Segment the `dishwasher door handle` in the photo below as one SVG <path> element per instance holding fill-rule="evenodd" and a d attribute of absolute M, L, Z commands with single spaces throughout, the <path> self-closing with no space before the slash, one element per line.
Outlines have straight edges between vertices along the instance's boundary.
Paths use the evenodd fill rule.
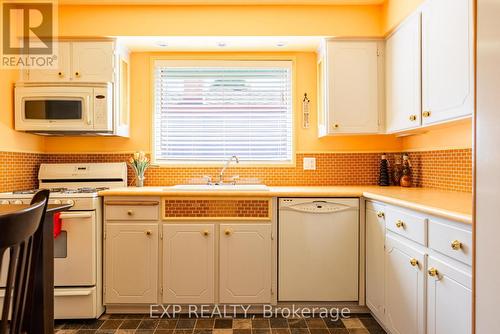
<path fill-rule="evenodd" d="M 297 204 L 288 206 L 282 206 L 279 210 L 287 210 L 306 213 L 334 213 L 341 212 L 353 209 L 353 207 L 345 205 L 327 202 L 328 201 L 313 201 L 313 202 Z"/>

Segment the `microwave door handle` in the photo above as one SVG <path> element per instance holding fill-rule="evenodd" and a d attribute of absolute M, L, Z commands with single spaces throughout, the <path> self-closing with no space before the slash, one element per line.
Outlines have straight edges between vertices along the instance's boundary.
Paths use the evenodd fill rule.
<path fill-rule="evenodd" d="M 91 112 L 90 99 L 88 96 L 86 97 L 85 98 L 87 106 L 87 108 L 83 108 L 87 110 L 86 115 L 86 123 L 88 126 L 92 125 L 91 116 Z M 92 105 L 92 109 L 93 111 L 93 107 Z"/>

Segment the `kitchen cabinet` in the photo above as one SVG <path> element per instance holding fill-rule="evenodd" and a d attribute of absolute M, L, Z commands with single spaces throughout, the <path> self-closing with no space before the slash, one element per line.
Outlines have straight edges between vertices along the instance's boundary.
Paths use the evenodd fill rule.
<path fill-rule="evenodd" d="M 76 42 L 72 43 L 71 65 L 72 69 L 71 77 L 72 77 L 74 81 L 89 82 L 112 82 L 114 78 L 114 42 L 105 41 L 107 42 Z"/>
<path fill-rule="evenodd" d="M 384 284 L 385 262 L 385 218 L 384 205 L 372 202 L 367 202 L 366 205 L 366 275 L 366 305 L 378 319 L 384 319 L 385 307 L 385 288 Z"/>
<path fill-rule="evenodd" d="M 171 304 L 180 303 L 214 303 L 215 259 L 215 245 L 214 224 L 163 224 L 163 249 L 162 253 L 163 275 L 163 302 Z"/>
<path fill-rule="evenodd" d="M 22 81 L 29 82 L 91 82 L 95 83 L 99 82 L 115 82 L 115 42 L 111 41 L 64 41 L 58 43 L 58 69 L 45 69 L 35 70 L 31 69 L 22 71 Z"/>
<path fill-rule="evenodd" d="M 474 107 L 474 71 L 473 0 L 429 0 L 422 7 L 422 50 L 423 124 L 426 125 L 471 115 Z"/>
<path fill-rule="evenodd" d="M 319 89 L 318 132 L 320 136 L 339 134 L 351 134 L 374 133 L 379 132 L 381 104 L 383 88 L 382 73 L 383 63 L 381 59 L 383 44 L 377 41 L 325 41 L 319 53 L 318 68 L 319 72 Z"/>
<path fill-rule="evenodd" d="M 453 265 L 451 260 L 442 260 L 430 255 L 428 264 L 427 291 L 427 334 L 442 334 L 446 333 L 467 334 L 472 333 L 472 279 L 471 274 L 466 268 L 465 270 Z"/>
<path fill-rule="evenodd" d="M 133 223 L 124 221 L 115 223 L 106 224 L 105 233 L 105 303 L 157 303 L 158 281 L 158 243 L 159 235 L 158 224 L 150 223 Z"/>
<path fill-rule="evenodd" d="M 425 333 L 425 289 L 425 279 L 426 257 L 425 253 L 422 249 L 415 247 L 408 242 L 389 233 L 386 237 L 385 278 L 385 306 L 386 325 L 390 332 L 394 334 L 421 334 Z"/>
<path fill-rule="evenodd" d="M 409 17 L 386 41 L 386 77 L 386 132 L 391 133 L 417 128 L 421 126 L 421 19 L 420 13 L 418 12 Z"/>
<path fill-rule="evenodd" d="M 272 256 L 271 235 L 271 224 L 263 224 L 253 223 L 251 224 L 221 224 L 219 233 L 220 253 L 219 302 L 224 303 L 267 303 L 271 302 L 271 260 Z"/>

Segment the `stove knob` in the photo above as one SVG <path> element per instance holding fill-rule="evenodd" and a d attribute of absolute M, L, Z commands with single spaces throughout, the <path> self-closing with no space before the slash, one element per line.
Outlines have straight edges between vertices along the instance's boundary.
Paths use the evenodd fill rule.
<path fill-rule="evenodd" d="M 18 205 L 20 204 L 22 204 L 24 203 L 20 200 L 16 200 L 12 203 Z"/>
<path fill-rule="evenodd" d="M 62 203 L 61 200 L 54 200 L 53 203 L 57 205 L 61 204 Z"/>
<path fill-rule="evenodd" d="M 67 199 L 66 204 L 73 205 L 76 203 L 72 200 L 68 200 Z"/>
<path fill-rule="evenodd" d="M 7 200 L 2 200 L 0 203 L 0 204 L 5 205 L 7 205 L 11 203 Z"/>

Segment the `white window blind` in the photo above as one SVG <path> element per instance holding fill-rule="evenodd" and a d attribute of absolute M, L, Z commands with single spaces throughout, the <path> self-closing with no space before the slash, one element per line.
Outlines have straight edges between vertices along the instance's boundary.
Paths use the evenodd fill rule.
<path fill-rule="evenodd" d="M 233 155 L 237 155 L 242 162 L 255 163 L 290 163 L 292 159 L 292 104 L 291 81 L 291 61 L 156 61 L 155 66 L 155 83 L 154 158 L 157 163 L 216 162 L 225 160 Z"/>

